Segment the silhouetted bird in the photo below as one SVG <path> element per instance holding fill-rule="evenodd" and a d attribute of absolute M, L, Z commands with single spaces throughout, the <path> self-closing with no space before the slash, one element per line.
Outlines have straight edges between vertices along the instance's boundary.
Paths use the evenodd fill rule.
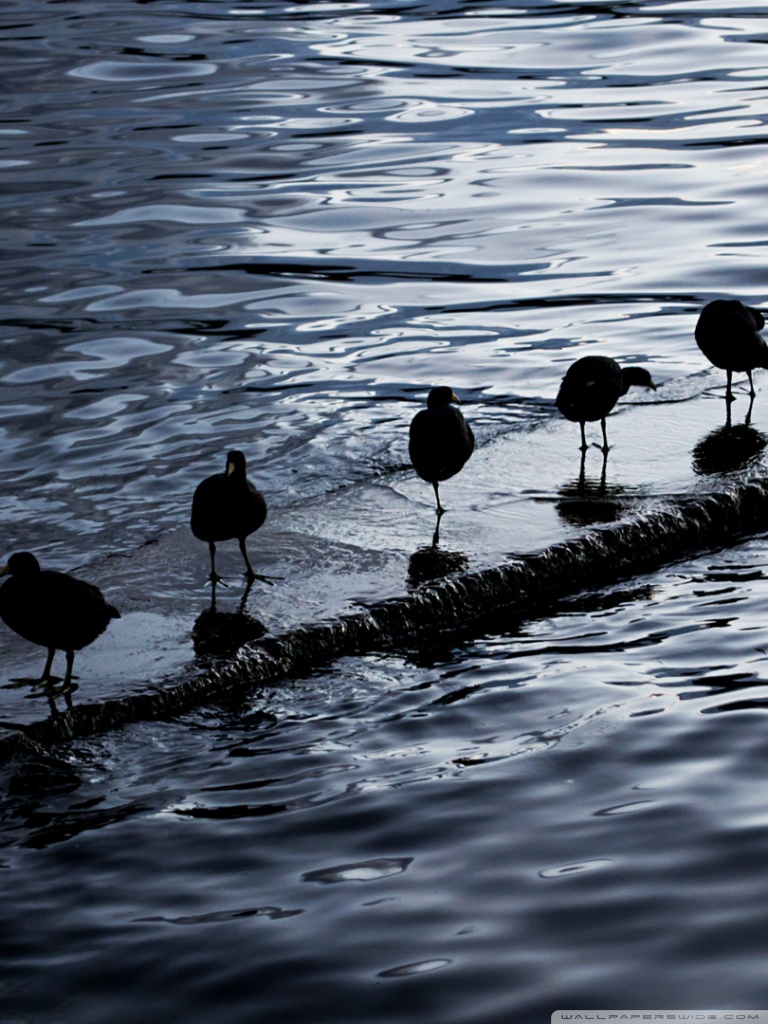
<path fill-rule="evenodd" d="M 28 641 L 47 648 L 48 652 L 42 679 L 49 679 L 55 650 L 64 650 L 66 657 L 65 689 L 70 685 L 75 651 L 87 646 L 103 633 L 112 618 L 120 618 L 120 612 L 106 601 L 98 587 L 67 574 L 52 570 L 41 570 L 37 558 L 28 551 L 12 554 L 0 574 L 12 577 L 0 587 L 0 618 L 14 631 Z"/>
<path fill-rule="evenodd" d="M 713 365 L 726 371 L 727 377 L 726 399 L 733 402 L 732 385 L 732 372 L 746 372 L 750 386 L 750 397 L 754 398 L 755 394 L 751 372 L 757 367 L 768 368 L 768 346 L 759 332 L 765 325 L 764 315 L 758 310 L 750 307 L 737 300 L 714 300 L 706 305 L 700 314 L 695 330 L 695 337 L 699 348 Z"/>
<path fill-rule="evenodd" d="M 428 395 L 427 408 L 417 413 L 411 422 L 410 429 L 409 454 L 414 468 L 420 477 L 433 485 L 436 499 L 438 517 L 445 511 L 440 502 L 439 483 L 458 473 L 470 457 L 474 448 L 474 436 L 462 413 L 452 403 L 459 401 L 448 386 L 440 386 L 432 389 Z"/>
<path fill-rule="evenodd" d="M 604 453 L 608 451 L 606 427 L 606 417 L 621 396 L 625 395 L 631 386 L 644 386 L 655 390 L 656 386 L 647 370 L 634 366 L 623 368 L 614 360 L 606 356 L 593 355 L 583 357 L 571 365 L 562 381 L 556 400 L 557 409 L 569 420 L 580 423 L 581 435 L 581 451 L 588 448 L 585 437 L 585 422 L 601 421 Z"/>
<path fill-rule="evenodd" d="M 264 524 L 267 513 L 265 498 L 247 478 L 245 455 L 239 450 L 228 452 L 225 471 L 206 478 L 197 487 L 192 500 L 191 527 L 194 536 L 208 543 L 211 557 L 211 580 L 217 582 L 221 580 L 215 569 L 215 542 L 237 538 L 244 559 L 249 580 L 257 578 L 251 566 L 246 549 L 246 538 Z"/>

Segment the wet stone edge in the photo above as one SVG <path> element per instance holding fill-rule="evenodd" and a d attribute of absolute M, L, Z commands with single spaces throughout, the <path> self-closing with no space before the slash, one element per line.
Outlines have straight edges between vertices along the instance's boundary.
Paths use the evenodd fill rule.
<path fill-rule="evenodd" d="M 422 586 L 408 595 L 372 603 L 360 611 L 249 642 L 225 663 L 160 690 L 84 704 L 0 737 L 0 759 L 140 721 L 165 718 L 230 694 L 245 694 L 257 686 L 304 675 L 342 656 L 401 649 L 436 636 L 462 632 L 497 618 L 500 611 L 525 615 L 537 612 L 557 599 L 625 579 L 705 550 L 730 546 L 768 529 L 768 477 L 738 482 L 718 492 L 669 500 L 618 522 L 596 527 L 579 536 L 498 566 L 459 573 Z"/>

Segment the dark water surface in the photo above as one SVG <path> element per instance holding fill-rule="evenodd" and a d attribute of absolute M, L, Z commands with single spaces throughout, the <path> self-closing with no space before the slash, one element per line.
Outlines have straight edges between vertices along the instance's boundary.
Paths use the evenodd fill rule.
<path fill-rule="evenodd" d="M 759 306 L 764 296 L 768 16 L 762 3 L 300 3 L 205 0 L 6 0 L 0 13 L 4 68 L 0 126 L 3 244 L 0 260 L 0 513 L 4 552 L 26 547 L 60 568 L 99 562 L 186 527 L 191 490 L 234 447 L 243 448 L 278 525 L 312 515 L 310 501 L 376 482 L 405 508 L 431 500 L 407 469 L 406 425 L 431 384 L 446 381 L 463 396 L 478 439 L 478 463 L 500 438 L 555 430 L 554 393 L 568 363 L 588 351 L 648 365 L 675 410 L 711 389 L 716 427 L 723 381 L 691 342 L 696 312 L 707 299 L 731 292 Z M 0 1019 L 17 1024 L 165 1021 L 536 1023 L 565 1007 L 768 1007 L 765 795 L 766 538 L 760 538 L 564 604 L 493 635 L 447 640 L 443 648 L 347 659 L 318 674 L 163 723 L 144 724 L 3 767 Z M 667 481 L 663 445 L 648 444 L 647 481 Z M 768 430 L 765 394 L 755 401 L 754 428 Z M 22 644 L 2 630 L 3 652 Z"/>
<path fill-rule="evenodd" d="M 7 883 L 3 901 L 4 1019 L 30 1021 L 278 1021 L 548 1021 L 552 1009 L 572 1007 L 762 1006 L 768 993 L 765 975 L 768 832 L 763 781 L 768 765 L 764 716 L 768 704 L 764 612 L 768 589 L 766 541 L 760 539 L 716 559 L 703 558 L 562 607 L 553 616 L 512 626 L 510 632 L 411 657 L 349 658 L 331 672 L 259 693 L 238 706 L 212 707 L 171 723 L 135 726 L 69 750 L 52 779 L 46 765 L 6 767 L 2 862 Z"/>

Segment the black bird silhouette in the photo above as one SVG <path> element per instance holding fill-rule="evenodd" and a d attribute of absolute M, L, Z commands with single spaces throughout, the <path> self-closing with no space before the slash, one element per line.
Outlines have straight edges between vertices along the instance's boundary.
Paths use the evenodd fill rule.
<path fill-rule="evenodd" d="M 752 373 L 756 367 L 768 368 L 768 347 L 760 332 L 766 323 L 761 311 L 747 306 L 739 300 L 718 300 L 708 303 L 701 312 L 695 330 L 695 337 L 699 348 L 713 365 L 726 371 L 727 377 L 726 399 L 730 404 L 734 399 L 732 392 L 732 373 L 745 371 L 749 379 L 751 399 L 755 396 Z"/>
<path fill-rule="evenodd" d="M 603 434 L 603 452 L 609 451 L 606 428 L 606 418 L 621 396 L 625 395 L 631 386 L 644 386 L 655 390 L 656 386 L 647 370 L 634 366 L 623 368 L 614 360 L 606 356 L 593 355 L 583 357 L 571 365 L 562 381 L 556 400 L 557 409 L 570 421 L 579 422 L 581 431 L 581 450 L 586 451 L 585 422 L 600 420 Z"/>
<path fill-rule="evenodd" d="M 245 456 L 240 450 L 233 450 L 228 453 L 225 471 L 206 478 L 197 487 L 193 496 L 191 518 L 191 530 L 195 537 L 208 543 L 211 557 L 211 572 L 210 579 L 214 582 L 222 582 L 215 569 L 215 542 L 237 538 L 245 563 L 249 582 L 258 577 L 251 567 L 246 548 L 246 538 L 263 525 L 267 514 L 267 507 L 263 495 L 247 478 Z"/>
<path fill-rule="evenodd" d="M 36 557 L 27 551 L 11 555 L 6 566 L 0 570 L 0 575 L 11 575 L 0 589 L 0 618 L 15 632 L 25 639 L 49 650 L 41 680 L 49 679 L 55 650 L 64 650 L 66 657 L 65 692 L 70 686 L 75 652 L 90 644 L 105 631 L 112 618 L 120 618 L 120 612 L 105 600 L 98 587 L 67 574 L 52 570 L 42 570 Z"/>
<path fill-rule="evenodd" d="M 448 386 L 440 386 L 432 389 L 428 396 L 427 407 L 416 414 L 410 426 L 409 454 L 414 468 L 420 477 L 433 485 L 437 504 L 437 513 L 439 517 L 445 511 L 440 502 L 439 482 L 447 479 L 459 472 L 470 457 L 474 448 L 474 437 L 471 429 L 460 411 L 452 403 L 458 403 L 458 399 Z"/>

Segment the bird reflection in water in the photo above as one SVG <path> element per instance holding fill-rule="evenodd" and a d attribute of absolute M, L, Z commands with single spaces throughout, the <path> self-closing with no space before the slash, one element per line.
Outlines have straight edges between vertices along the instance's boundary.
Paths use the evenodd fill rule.
<path fill-rule="evenodd" d="M 617 521 L 623 508 L 622 489 L 615 487 L 609 487 L 607 483 L 607 465 L 608 451 L 604 449 L 600 477 L 586 478 L 586 451 L 582 448 L 579 476 L 577 480 L 563 486 L 559 491 L 560 499 L 556 504 L 556 509 L 563 520 L 574 525 L 579 526 Z"/>
<path fill-rule="evenodd" d="M 694 446 L 692 462 L 694 471 L 700 475 L 716 475 L 745 469 L 756 462 L 768 442 L 768 437 L 751 426 L 749 422 L 749 413 L 746 421 L 742 424 L 730 425 L 730 403 L 728 407 L 729 412 L 726 424 L 709 433 Z"/>
<path fill-rule="evenodd" d="M 445 510 L 440 504 L 438 496 L 437 515 L 431 543 L 417 549 L 410 557 L 407 578 L 408 589 L 416 589 L 419 585 L 436 580 L 466 569 L 468 565 L 468 559 L 462 552 L 445 550 L 439 547 L 440 540 L 441 520 Z M 459 414 L 461 420 L 471 441 L 468 445 L 470 455 L 474 444 L 471 431 Z M 418 428 L 419 416 L 425 416 L 426 412 L 417 415 L 414 421 Z M 453 408 L 444 404 L 439 409 Z M 438 391 L 449 391 L 449 389 L 432 389 Z M 438 494 L 436 483 L 434 493 Z M 456 398 L 449 392 L 453 401 Z M 417 469 L 422 476 L 422 471 Z"/>
<path fill-rule="evenodd" d="M 466 570 L 469 564 L 467 556 L 460 552 L 441 549 L 435 544 L 418 548 L 410 557 L 407 578 L 408 589 L 416 589 L 419 585 L 437 580 L 458 572 Z"/>
<path fill-rule="evenodd" d="M 46 678 L 22 677 L 11 678 L 9 682 L 2 685 L 2 689 L 11 690 L 19 690 L 26 689 L 30 691 L 24 695 L 31 699 L 46 699 L 51 714 L 54 718 L 59 715 L 59 708 L 56 703 L 57 698 L 63 697 L 68 711 L 73 709 L 72 695 L 79 688 L 79 684 L 70 680 L 66 685 L 60 677 L 52 676 Z M 4 726 L 12 728 L 22 728 L 17 723 L 2 722 Z"/>
<path fill-rule="evenodd" d="M 216 594 L 217 581 L 211 580 L 211 605 L 200 614 L 195 621 L 192 632 L 193 645 L 196 657 L 202 661 L 208 662 L 233 656 L 244 644 L 262 637 L 266 632 L 266 627 L 258 620 L 246 611 L 246 603 L 254 580 L 249 579 L 235 611 L 221 611 L 217 609 Z"/>

